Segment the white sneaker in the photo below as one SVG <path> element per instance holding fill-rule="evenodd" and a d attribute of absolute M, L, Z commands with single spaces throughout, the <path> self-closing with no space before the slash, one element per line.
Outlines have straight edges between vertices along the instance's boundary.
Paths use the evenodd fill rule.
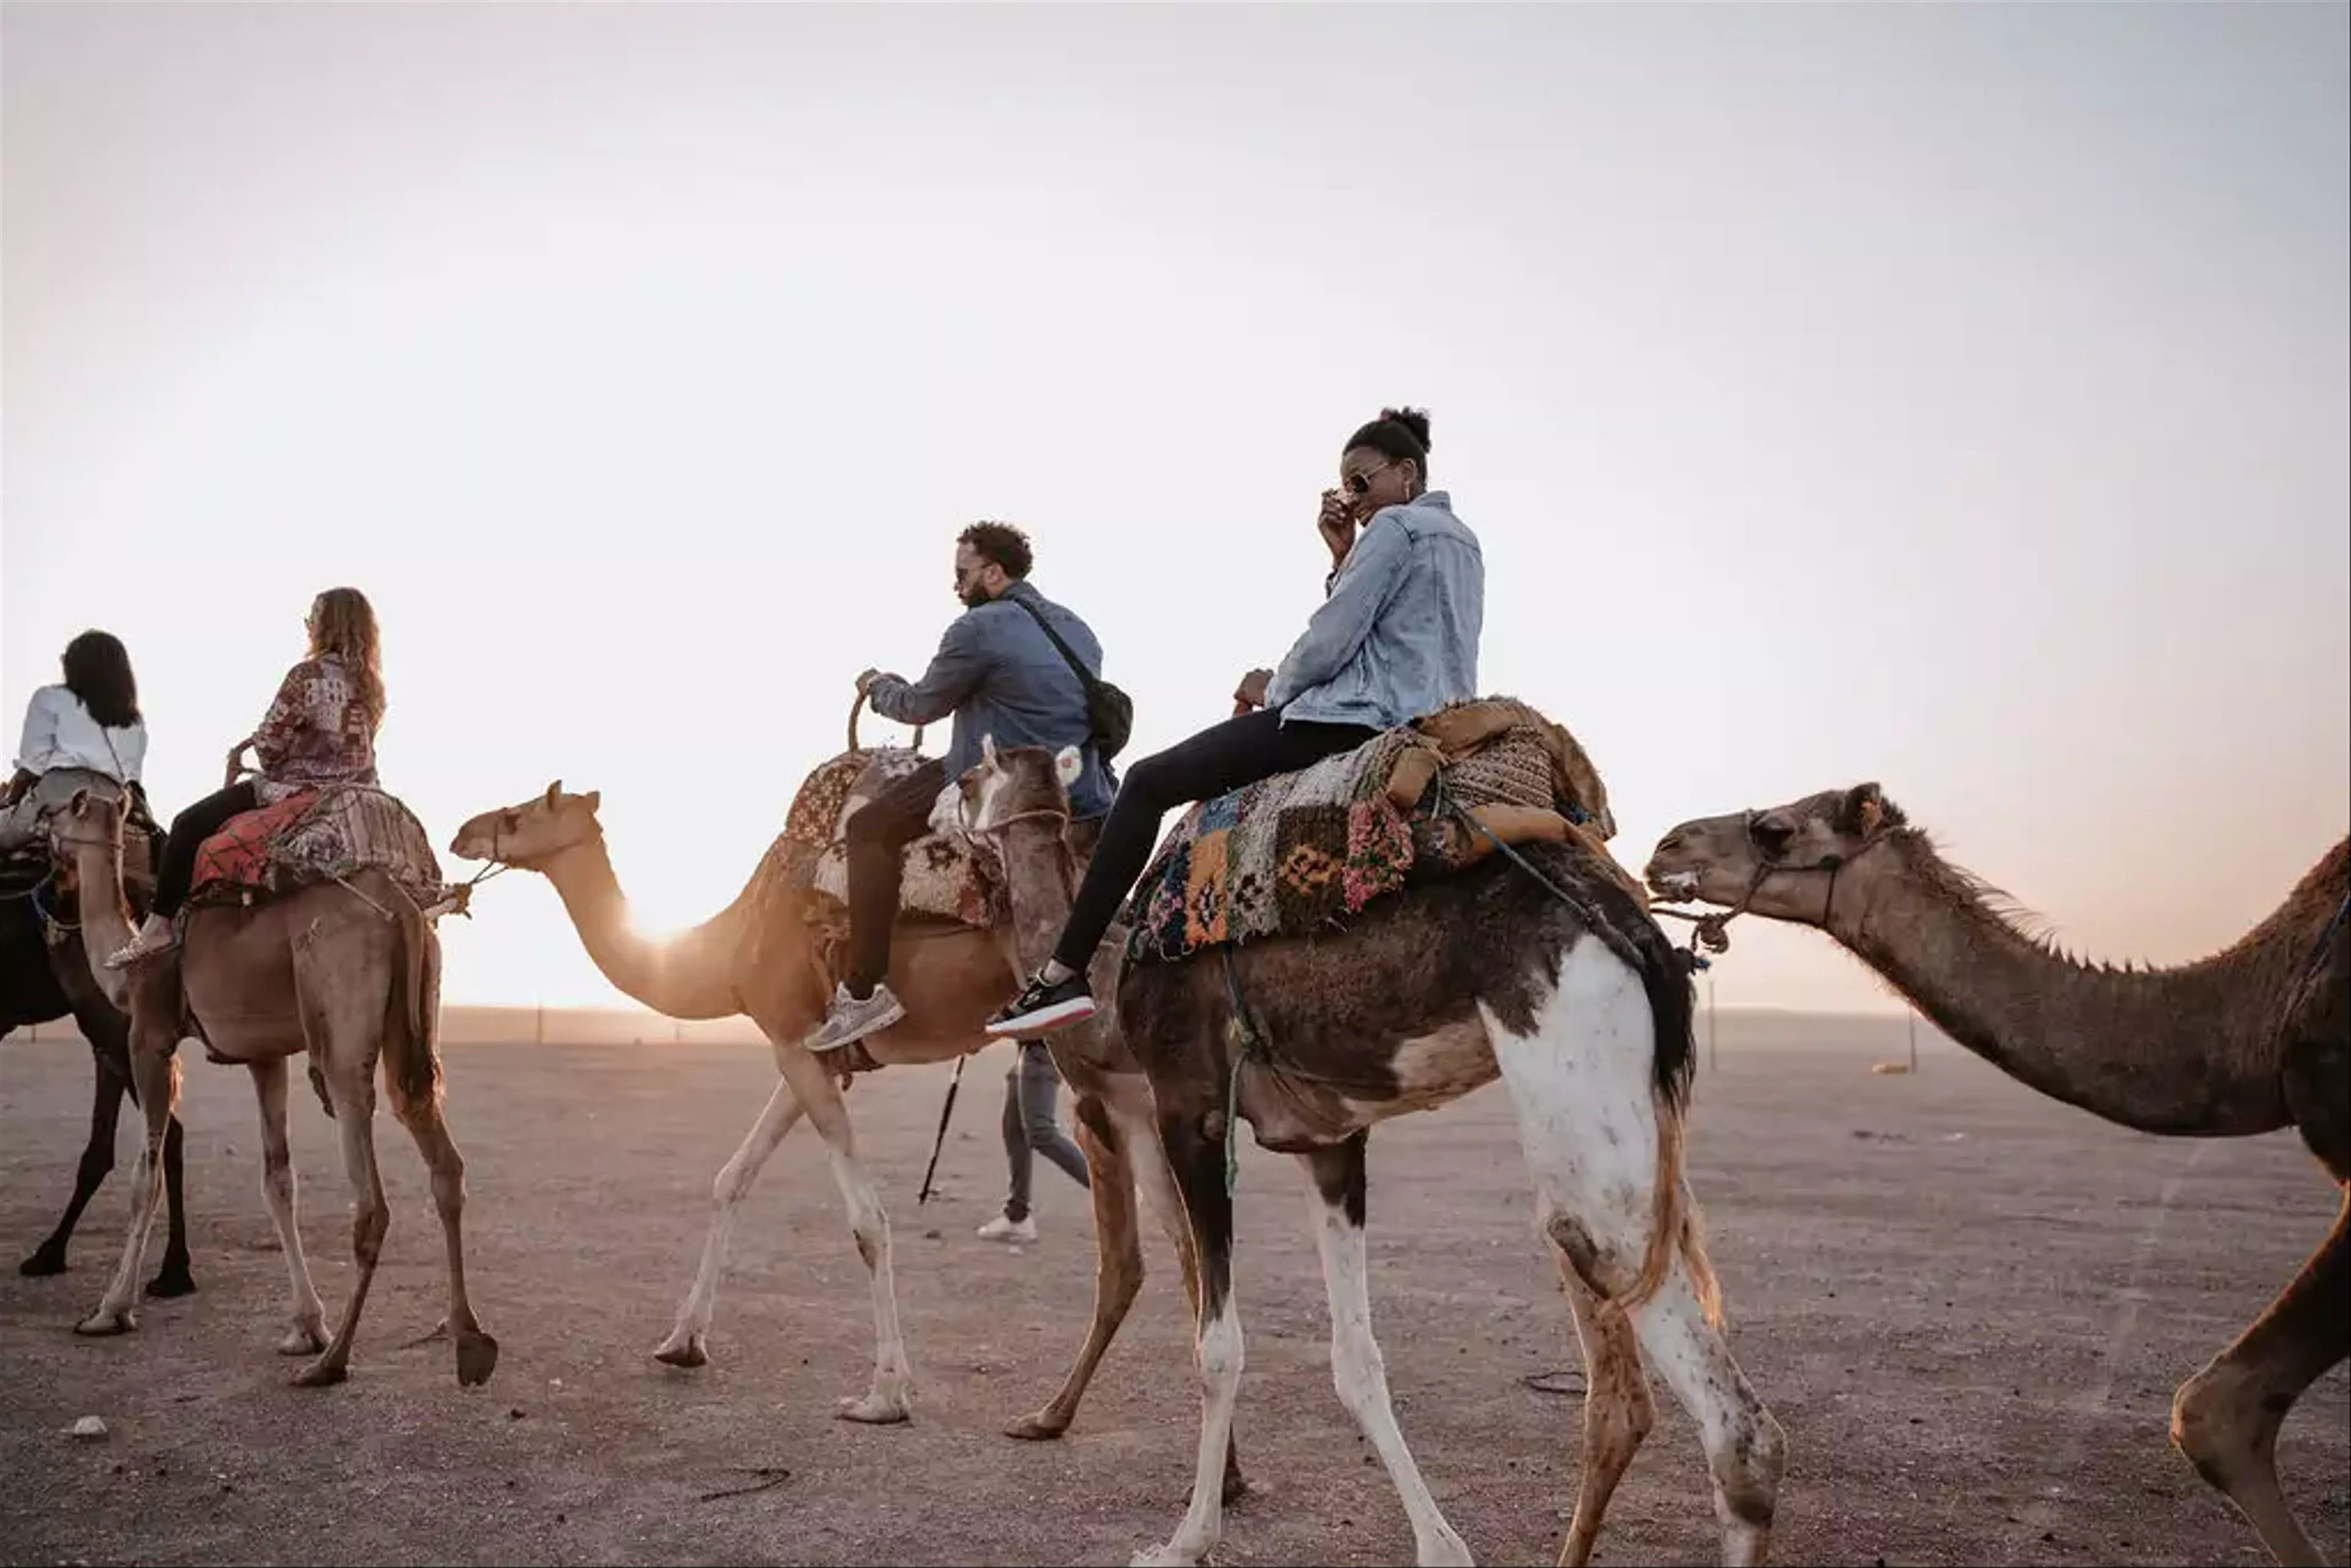
<path fill-rule="evenodd" d="M 1033 1217 L 1016 1221 L 1000 1213 L 977 1228 L 977 1235 L 981 1239 L 1002 1242 L 1011 1245 L 1033 1244 L 1038 1239 L 1038 1231 Z"/>
<path fill-rule="evenodd" d="M 120 970 L 152 953 L 169 948 L 176 944 L 176 925 L 170 918 L 150 915 L 131 941 L 106 958 L 105 967 L 110 970 Z"/>
<path fill-rule="evenodd" d="M 904 1009 L 885 984 L 878 985 L 868 998 L 854 998 L 844 984 L 838 984 L 827 1017 L 804 1038 L 803 1044 L 812 1054 L 834 1051 L 896 1024 L 905 1017 Z"/>

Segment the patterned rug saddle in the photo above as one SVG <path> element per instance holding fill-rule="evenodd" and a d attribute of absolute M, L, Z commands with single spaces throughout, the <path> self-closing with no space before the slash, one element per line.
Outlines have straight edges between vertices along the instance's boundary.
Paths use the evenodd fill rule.
<path fill-rule="evenodd" d="M 846 824 L 850 816 L 927 759 L 904 747 L 881 747 L 845 752 L 811 771 L 789 807 L 784 830 L 770 852 L 782 856 L 781 873 L 788 885 L 823 894 L 844 912 L 847 901 Z M 1008 916 L 1008 903 L 1001 873 L 985 849 L 959 831 L 942 831 L 935 812 L 932 830 L 908 845 L 904 853 L 899 906 L 901 915 L 950 921 L 983 930 L 999 927 Z"/>
<path fill-rule="evenodd" d="M 1204 948 L 1340 929 L 1370 904 L 1420 881 L 1454 875 L 1497 852 L 1496 845 L 1544 841 L 1579 845 L 1646 904 L 1646 893 L 1604 847 L 1615 830 L 1601 778 L 1574 737 L 1527 705 L 1503 697 L 1461 702 L 1375 737 L 1357 748 L 1194 806 L 1165 835 L 1125 909 L 1130 961 L 1173 963 Z"/>
<path fill-rule="evenodd" d="M 422 909 L 430 909 L 448 893 L 424 827 L 402 801 L 380 789 L 358 785 L 332 785 L 308 789 L 233 818 L 197 848 L 190 904 L 250 904 L 326 882 L 344 882 L 366 869 L 381 870 Z"/>

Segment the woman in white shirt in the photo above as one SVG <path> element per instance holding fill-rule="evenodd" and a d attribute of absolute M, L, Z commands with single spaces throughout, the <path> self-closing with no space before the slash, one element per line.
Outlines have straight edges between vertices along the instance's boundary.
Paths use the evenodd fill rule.
<path fill-rule="evenodd" d="M 77 789 L 92 789 L 118 797 L 140 781 L 148 737 L 138 706 L 135 677 L 124 644 L 110 633 L 92 630 L 75 637 L 63 651 L 61 684 L 37 688 L 29 701 L 12 778 L 0 791 L 0 852 L 11 852 L 37 837 L 42 815 L 70 800 Z"/>

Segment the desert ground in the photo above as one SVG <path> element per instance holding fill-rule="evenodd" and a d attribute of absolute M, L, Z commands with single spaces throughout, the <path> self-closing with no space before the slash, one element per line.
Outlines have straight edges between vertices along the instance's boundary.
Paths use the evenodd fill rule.
<path fill-rule="evenodd" d="M 443 1249 L 420 1159 L 388 1113 L 377 1132 L 394 1219 L 348 1384 L 299 1391 L 270 1347 L 287 1311 L 287 1281 L 259 1190 L 255 1117 L 247 1076 L 184 1054 L 195 1297 L 145 1305 L 134 1336 L 74 1338 L 120 1246 L 130 1152 L 84 1221 L 64 1277 L 0 1280 L 0 1559 L 26 1563 L 1119 1563 L 1174 1528 L 1188 1490 L 1197 1413 L 1176 1270 L 1155 1230 L 1149 1284 L 1066 1439 L 1018 1444 L 998 1428 L 1050 1395 L 1083 1332 L 1092 1284 L 1085 1197 L 1040 1162 L 1038 1245 L 1011 1250 L 972 1237 L 1002 1197 L 1001 1048 L 972 1062 L 930 1204 L 914 1203 L 948 1070 L 898 1071 L 860 1082 L 850 1103 L 895 1225 L 900 1299 L 919 1388 L 914 1424 L 873 1430 L 832 1420 L 834 1396 L 863 1390 L 872 1339 L 865 1281 L 816 1138 L 796 1131 L 746 1207 L 705 1370 L 679 1373 L 649 1359 L 693 1274 L 716 1175 L 774 1081 L 759 1045 L 685 1038 L 655 1021 L 643 1043 L 450 1044 L 451 1124 L 469 1163 L 468 1260 L 475 1302 L 504 1356 L 487 1388 L 460 1391 L 446 1345 L 403 1348 L 440 1315 Z M 2045 1101 L 1937 1041 L 1914 1076 L 1871 1073 L 1884 1049 L 1730 1039 L 1698 1083 L 1693 1160 L 1741 1361 L 1791 1440 L 1772 1555 L 1783 1563 L 2262 1563 L 2252 1534 L 2168 1444 L 2171 1391 L 2258 1312 L 2325 1230 L 2336 1194 L 2293 1135 L 2211 1143 L 2137 1136 Z M 1571 1503 L 1579 1433 L 1573 1330 L 1533 1223 L 1509 1104 L 1499 1086 L 1372 1137 L 1374 1314 L 1405 1432 L 1442 1504 L 1483 1563 L 1551 1563 Z M 1409 1563 L 1412 1539 L 1387 1480 L 1332 1394 L 1322 1291 L 1294 1166 L 1250 1146 L 1241 1159 L 1238 1291 L 1249 1357 L 1236 1434 L 1256 1492 L 1228 1517 L 1224 1563 Z M 55 1037 L 0 1044 L 0 1241 L 10 1265 L 40 1240 L 67 1195 L 88 1108 L 87 1051 Z M 1612 1509 L 1602 1563 L 1717 1561 L 1703 1464 L 1690 1427 L 1660 1386 L 1661 1420 Z M 2346 1556 L 2346 1381 L 2339 1366 L 2305 1396 L 2281 1444 L 2287 1490 L 2331 1561 Z M 332 1318 L 350 1281 L 344 1186 L 332 1128 L 298 1083 L 294 1117 L 305 1239 Z M 110 1428 L 99 1442 L 66 1435 L 89 1414 Z"/>

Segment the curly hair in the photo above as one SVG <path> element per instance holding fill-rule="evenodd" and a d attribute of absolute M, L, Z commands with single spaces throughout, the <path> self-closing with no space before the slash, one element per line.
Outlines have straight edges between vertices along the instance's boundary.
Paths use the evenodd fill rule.
<path fill-rule="evenodd" d="M 327 589 L 314 600 L 308 621 L 311 656 L 333 656 L 345 667 L 371 727 L 380 725 L 387 704 L 381 677 L 378 623 L 371 603 L 360 591 L 348 586 Z"/>
<path fill-rule="evenodd" d="M 1000 567 L 1010 580 L 1025 580 L 1033 566 L 1033 552 L 1027 534 L 1018 528 L 1003 521 L 985 520 L 969 525 L 958 537 L 958 543 L 969 546 L 977 556 Z"/>
<path fill-rule="evenodd" d="M 61 664 L 64 686 L 80 702 L 95 721 L 106 728 L 126 728 L 141 723 L 134 674 L 124 644 L 110 632 L 89 629 L 72 639 L 62 653 Z"/>

